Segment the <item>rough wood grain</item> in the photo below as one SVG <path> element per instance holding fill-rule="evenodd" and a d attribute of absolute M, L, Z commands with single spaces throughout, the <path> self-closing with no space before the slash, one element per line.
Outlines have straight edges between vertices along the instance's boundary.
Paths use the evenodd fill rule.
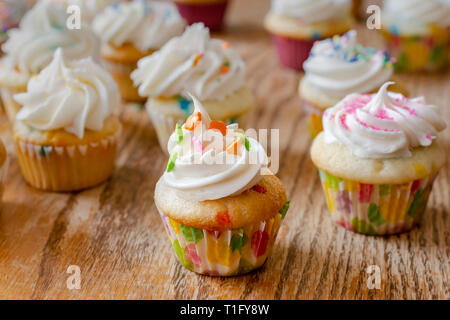
<path fill-rule="evenodd" d="M 20 173 L 11 145 L 10 137 L 4 116 L 0 119 L 0 135 L 7 145 L 11 159 L 0 219 L 0 298 L 87 299 L 133 298 L 144 299 L 432 299 L 449 299 L 450 207 L 450 171 L 448 166 L 442 170 L 421 227 L 406 234 L 385 238 L 364 236 L 348 232 L 330 221 L 318 177 L 308 155 L 309 142 L 297 92 L 297 85 L 301 75 L 279 67 L 269 37 L 261 28 L 261 20 L 268 7 L 268 0 L 235 1 L 229 13 L 229 26 L 223 36 L 239 50 L 247 63 L 248 82 L 256 95 L 258 106 L 251 118 L 251 126 L 258 128 L 280 128 L 281 166 L 278 174 L 286 186 L 291 200 L 291 208 L 281 228 L 273 254 L 263 269 L 250 275 L 228 279 L 199 276 L 182 268 L 175 259 L 153 203 L 153 188 L 167 161 L 157 145 L 155 133 L 144 112 L 132 106 L 125 106 L 122 117 L 125 126 L 114 176 L 102 186 L 82 192 L 69 194 L 43 193 L 26 185 Z M 445 118 L 450 122 L 450 77 L 449 73 L 438 75 L 401 75 L 401 79 L 414 95 L 425 94 L 430 101 L 441 106 Z M 81 290 L 69 290 L 66 286 L 68 265 L 78 265 L 81 269 Z M 381 289 L 368 289 L 366 268 L 372 264 L 381 267 Z M 365 43 L 379 44 L 378 33 L 359 28 Z M 442 138 L 450 147 L 450 133 L 448 129 Z"/>

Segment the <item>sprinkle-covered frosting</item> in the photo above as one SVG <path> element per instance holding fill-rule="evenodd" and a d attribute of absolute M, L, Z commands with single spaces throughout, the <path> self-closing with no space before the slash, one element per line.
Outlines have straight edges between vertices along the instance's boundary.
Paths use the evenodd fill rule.
<path fill-rule="evenodd" d="M 383 17 L 383 24 L 394 34 L 424 34 L 430 31 L 430 25 L 436 25 L 445 28 L 450 27 L 450 1 L 446 0 L 384 0 Z"/>
<path fill-rule="evenodd" d="M 134 2 L 122 2 L 116 3 L 106 9 L 96 17 L 93 23 L 93 28 L 96 33 L 102 40 L 115 46 L 120 46 L 126 43 L 131 43 L 142 52 L 146 52 L 150 49 L 158 49 L 169 40 L 174 37 L 182 34 L 185 27 L 185 22 L 180 16 L 176 8 L 173 4 L 168 2 L 144 1 L 136 1 Z"/>
<path fill-rule="evenodd" d="M 321 41 L 317 41 L 314 45 L 310 53 L 310 57 L 304 62 L 305 80 L 318 91 L 323 93 L 341 99 L 351 93 L 365 93 L 370 92 L 378 88 L 384 83 L 390 79 L 393 73 L 393 61 L 386 52 L 372 48 L 360 46 L 357 41 L 357 35 L 356 31 L 352 30 L 340 37 L 338 36 Z"/>
<path fill-rule="evenodd" d="M 108 72 L 89 58 L 65 63 L 62 50 L 58 48 L 51 63 L 38 75 L 34 77 L 29 81 L 26 93 L 17 94 L 13 97 L 22 107 L 15 117 L 34 129 L 41 130 L 53 130 L 62 129 L 82 139 L 86 129 L 100 131 L 103 127 L 105 119 L 116 111 L 120 103 L 120 98 L 116 84 Z"/>
<path fill-rule="evenodd" d="M 183 35 L 172 39 L 158 51 L 149 56 L 142 59 L 138 62 L 138 67 L 131 75 L 135 85 L 139 85 L 139 95 L 155 98 L 162 97 L 171 98 L 190 92 L 202 101 L 207 99 L 222 100 L 228 95 L 241 88 L 244 84 L 245 67 L 243 61 L 237 52 L 230 47 L 229 43 L 221 40 L 210 38 L 209 30 L 202 24 L 198 23 L 187 28 Z"/>
<path fill-rule="evenodd" d="M 7 55 L 2 60 L 2 66 L 0 72 L 0 78 L 1 82 L 6 82 L 16 80 L 11 77 L 19 78 L 15 82 L 21 82 L 25 85 L 31 75 L 37 73 L 50 63 L 56 48 L 61 47 L 65 58 L 72 59 L 79 59 L 87 57 L 92 57 L 97 60 L 99 56 L 99 51 L 98 40 L 92 30 L 84 22 L 81 26 L 81 29 L 68 29 L 66 26 L 67 15 L 64 10 L 54 7 L 47 1 L 43 1 L 36 4 L 23 18 L 18 29 L 12 29 L 8 31 L 9 40 L 3 46 L 3 50 Z"/>
<path fill-rule="evenodd" d="M 276 14 L 300 19 L 308 23 L 314 23 L 323 21 L 340 19 L 349 15 L 351 7 L 351 0 L 272 0 L 271 9 Z"/>
<path fill-rule="evenodd" d="M 377 94 L 369 95 L 351 94 L 335 106 L 325 111 L 323 121 L 325 136 L 325 142 L 330 143 L 340 142 L 349 148 L 355 156 L 362 158 L 386 158 L 407 157 L 411 156 L 410 148 L 430 146 L 438 133 L 446 128 L 446 124 L 441 118 L 436 107 L 432 105 L 427 105 L 423 97 L 409 99 L 400 94 L 388 92 L 386 88 L 394 82 L 387 82 L 380 89 Z"/>
<path fill-rule="evenodd" d="M 168 143 L 168 150 L 170 154 L 170 159 L 162 179 L 168 186 L 176 189 L 181 197 L 197 201 L 212 200 L 239 194 L 256 185 L 261 178 L 262 171 L 267 165 L 267 156 L 263 147 L 255 140 L 244 135 L 243 131 L 238 129 L 237 124 L 227 125 L 223 122 L 212 120 L 195 97 L 191 97 L 194 102 L 195 109 L 193 114 L 188 118 L 183 126 L 177 125 L 175 131 L 171 136 Z"/>

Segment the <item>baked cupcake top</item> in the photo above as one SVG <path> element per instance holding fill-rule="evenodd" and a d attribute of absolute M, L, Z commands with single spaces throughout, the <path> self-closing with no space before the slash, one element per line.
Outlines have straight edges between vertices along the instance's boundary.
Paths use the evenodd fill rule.
<path fill-rule="evenodd" d="M 232 49 L 228 43 L 224 41 L 210 38 L 209 30 L 201 22 L 188 27 L 182 36 L 171 39 L 158 51 L 138 61 L 138 67 L 131 75 L 135 85 L 139 85 L 139 95 L 154 98 L 162 97 L 169 98 L 174 98 L 186 92 L 190 92 L 201 100 L 222 100 L 227 96 L 244 86 L 245 68 L 244 62 L 236 51 Z"/>
<path fill-rule="evenodd" d="M 118 2 L 108 7 L 102 12 L 96 16 L 93 22 L 93 29 L 102 41 L 118 47 L 130 42 L 143 53 L 151 49 L 158 49 L 170 39 L 183 33 L 186 23 L 180 16 L 176 8 L 173 4 L 167 2 L 145 1 L 136 1 L 134 2 Z"/>
<path fill-rule="evenodd" d="M 328 21 L 342 18 L 349 14 L 351 7 L 351 0 L 272 0 L 271 5 L 271 11 L 278 15 L 297 18 L 307 23 L 314 23 L 324 21 Z"/>
<path fill-rule="evenodd" d="M 64 56 L 69 59 L 79 59 L 92 56 L 95 60 L 99 58 L 99 49 L 97 38 L 91 29 L 84 22 L 81 26 L 81 29 L 68 29 L 66 25 L 67 15 L 64 10 L 53 7 L 48 1 L 43 1 L 36 4 L 24 17 L 20 23 L 19 28 L 8 30 L 9 39 L 2 47 L 6 55 L 1 61 L 0 74 L 0 84 L 7 86 L 25 86 L 31 75 L 38 73 L 51 61 L 54 53 L 58 46 L 62 48 Z"/>
<path fill-rule="evenodd" d="M 357 34 L 355 30 L 352 30 L 342 36 L 335 36 L 331 38 L 316 42 L 311 50 L 309 58 L 304 62 L 303 66 L 305 73 L 303 80 L 307 82 L 311 88 L 333 98 L 333 104 L 336 103 L 345 96 L 352 93 L 367 93 L 377 89 L 392 77 L 393 71 L 393 64 L 391 59 L 388 54 L 384 51 L 362 46 L 357 41 Z"/>
<path fill-rule="evenodd" d="M 427 34 L 431 31 L 432 25 L 446 28 L 450 26 L 450 3 L 446 0 L 429 0 L 425 1 L 421 0 L 384 0 L 383 15 L 383 25 L 394 34 Z"/>
<path fill-rule="evenodd" d="M 101 131 L 106 118 L 113 114 L 119 106 L 120 100 L 119 92 L 116 84 L 108 72 L 107 72 L 90 58 L 65 62 L 62 49 L 58 48 L 54 55 L 53 61 L 36 76 L 30 79 L 25 93 L 16 94 L 14 98 L 22 107 L 15 118 L 35 130 L 45 131 L 62 129 L 82 139 L 86 130 Z"/>

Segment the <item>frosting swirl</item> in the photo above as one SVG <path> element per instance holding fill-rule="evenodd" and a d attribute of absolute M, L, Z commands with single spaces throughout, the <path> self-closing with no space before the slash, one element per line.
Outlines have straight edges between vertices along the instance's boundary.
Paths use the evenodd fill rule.
<path fill-rule="evenodd" d="M 336 36 L 332 38 L 316 42 L 311 51 L 310 56 L 303 64 L 305 75 L 304 79 L 316 89 L 327 94 L 341 99 L 351 93 L 366 93 L 374 90 L 390 79 L 393 73 L 393 67 L 390 58 L 386 52 L 364 47 L 357 43 L 357 32 L 352 30 L 340 37 Z"/>
<path fill-rule="evenodd" d="M 445 129 L 446 125 L 439 115 L 437 108 L 433 105 L 426 105 L 423 97 L 409 99 L 399 94 L 387 92 L 387 88 L 394 82 L 387 82 L 380 89 L 377 94 L 371 95 L 352 94 L 333 107 L 324 112 L 323 123 L 326 143 L 340 142 L 348 147 L 356 157 L 369 158 L 375 159 L 382 158 L 411 157 L 410 148 L 430 146 L 439 132 Z"/>
<path fill-rule="evenodd" d="M 211 120 L 204 109 L 195 98 L 191 97 L 194 101 L 195 109 L 193 113 L 182 127 L 178 126 L 169 139 L 168 148 L 170 155 L 168 167 L 162 178 L 166 185 L 177 190 L 181 197 L 198 201 L 219 199 L 224 197 L 237 195 L 254 186 L 262 177 L 261 172 L 266 166 L 268 161 L 264 148 L 255 140 L 245 136 L 236 124 L 226 126 L 223 122 Z"/>
<path fill-rule="evenodd" d="M 210 38 L 209 31 L 201 22 L 188 27 L 182 36 L 174 38 L 168 42 L 158 51 L 138 61 L 138 67 L 131 75 L 135 85 L 139 85 L 139 95 L 144 96 L 149 96 L 154 98 L 162 96 L 170 98 L 189 92 L 196 96 L 201 100 L 211 99 L 220 100 L 244 86 L 245 65 L 238 53 L 229 47 L 229 44 L 221 40 Z"/>
<path fill-rule="evenodd" d="M 15 94 L 14 99 L 23 106 L 16 116 L 17 119 L 38 130 L 52 130 L 63 129 L 81 139 L 84 135 L 85 129 L 100 131 L 103 127 L 104 120 L 113 113 L 119 107 L 120 99 L 117 86 L 112 77 L 90 58 L 65 63 L 62 49 L 58 48 L 54 55 L 53 61 L 38 75 L 30 79 L 26 93 Z"/>
<path fill-rule="evenodd" d="M 349 0 L 272 0 L 271 9 L 274 13 L 281 15 L 300 19 L 308 23 L 320 22 L 344 17 L 350 13 L 351 3 Z"/>
<path fill-rule="evenodd" d="M 62 47 L 65 58 L 72 59 L 78 59 L 91 56 L 97 60 L 99 56 L 99 48 L 97 39 L 90 27 L 82 23 L 80 31 L 75 29 L 71 30 L 66 27 L 67 16 L 64 10 L 52 6 L 50 2 L 44 1 L 38 3 L 25 15 L 20 24 L 18 29 L 12 29 L 8 31 L 9 40 L 4 44 L 3 49 L 7 56 L 3 59 L 2 72 L 0 72 L 0 78 L 8 80 L 12 72 L 18 69 L 23 79 L 24 85 L 31 74 L 40 72 L 52 59 L 54 52 L 58 47 Z"/>
<path fill-rule="evenodd" d="M 393 33 L 420 34 L 427 32 L 430 24 L 435 24 L 445 28 L 450 27 L 450 3 L 445 0 L 429 0 L 425 1 L 421 0 L 387 0 L 384 2 L 383 19 L 383 23 L 389 27 Z"/>
<path fill-rule="evenodd" d="M 110 43 L 116 46 L 120 46 L 127 42 L 131 43 L 141 51 L 145 52 L 151 49 L 158 49 L 170 39 L 183 33 L 185 22 L 180 16 L 176 8 L 173 4 L 165 2 L 158 2 L 138 1 L 136 2 L 127 2 L 117 3 L 107 8 L 94 19 L 93 24 L 93 28 L 102 41 Z"/>

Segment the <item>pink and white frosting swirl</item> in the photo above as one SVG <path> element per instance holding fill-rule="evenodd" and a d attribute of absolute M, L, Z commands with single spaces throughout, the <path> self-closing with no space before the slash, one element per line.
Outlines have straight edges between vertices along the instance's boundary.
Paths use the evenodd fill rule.
<path fill-rule="evenodd" d="M 409 99 L 400 94 L 388 92 L 386 88 L 394 82 L 386 82 L 375 95 L 351 94 L 333 107 L 326 110 L 323 119 L 325 142 L 330 143 L 341 143 L 348 147 L 356 157 L 369 158 L 375 159 L 386 158 L 407 157 L 411 156 L 410 148 L 430 146 L 438 133 L 447 127 L 435 106 L 426 104 L 424 97 Z"/>
<path fill-rule="evenodd" d="M 265 150 L 257 140 L 245 136 L 242 130 L 238 130 L 238 125 L 234 124 L 226 126 L 224 122 L 212 121 L 197 99 L 191 96 L 194 103 L 195 109 L 193 114 L 182 127 L 178 126 L 169 139 L 168 146 L 170 158 L 168 167 L 161 180 L 170 187 L 176 189 L 180 197 L 197 201 L 212 200 L 239 194 L 249 189 L 259 182 L 267 166 L 268 160 Z"/>

